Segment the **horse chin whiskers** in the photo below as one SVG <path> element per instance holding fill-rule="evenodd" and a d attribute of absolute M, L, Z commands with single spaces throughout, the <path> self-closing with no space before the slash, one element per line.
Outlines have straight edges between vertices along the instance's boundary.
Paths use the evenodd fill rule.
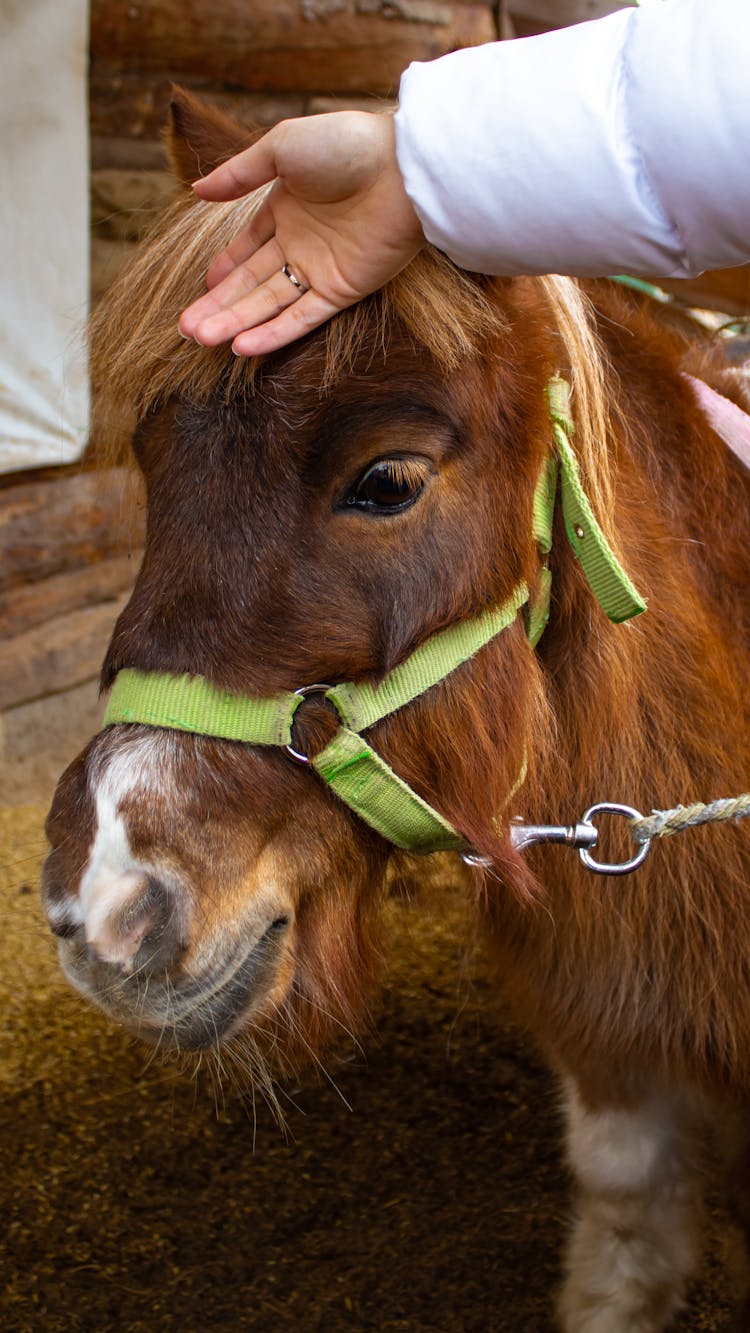
<path fill-rule="evenodd" d="M 204 945 L 199 954 L 183 963 L 176 973 L 155 973 L 137 965 L 129 972 L 98 961 L 80 940 L 61 940 L 58 948 L 64 972 L 76 990 L 145 1041 L 165 1048 L 198 1050 L 215 1046 L 240 1031 L 268 1008 L 275 1008 L 283 1001 L 292 983 L 293 967 L 287 941 L 291 926 L 288 915 L 275 917 L 260 934 L 256 930 L 243 933 L 239 939 L 223 936 Z M 195 966 L 200 955 L 203 966 Z"/>

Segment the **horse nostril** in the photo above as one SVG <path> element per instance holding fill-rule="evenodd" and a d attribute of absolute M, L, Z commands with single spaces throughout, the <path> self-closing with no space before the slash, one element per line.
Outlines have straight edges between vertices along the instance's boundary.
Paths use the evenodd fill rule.
<path fill-rule="evenodd" d="M 273 920 L 269 929 L 275 931 L 279 932 L 289 926 L 289 915 L 283 915 Z"/>
<path fill-rule="evenodd" d="M 90 960 L 117 965 L 128 971 L 142 944 L 154 927 L 156 916 L 154 896 L 149 885 L 143 893 L 132 896 L 118 909 L 114 909 L 103 916 L 94 916 L 88 921 L 86 930 L 87 954 Z"/>
<path fill-rule="evenodd" d="M 56 936 L 63 939 L 71 939 L 82 936 L 82 917 L 78 900 L 70 893 L 58 851 L 52 849 L 49 853 L 42 869 L 41 880 L 41 892 L 42 904 L 50 930 Z"/>
<path fill-rule="evenodd" d="M 175 895 L 159 881 L 149 875 L 142 890 L 131 895 L 120 907 L 87 926 L 87 943 L 89 956 L 97 961 L 115 966 L 126 972 L 132 971 L 135 966 L 147 972 L 171 968 L 179 961 L 188 946 L 184 916 Z"/>
<path fill-rule="evenodd" d="M 83 927 L 78 923 L 65 919 L 58 921 L 49 919 L 49 927 L 52 934 L 59 938 L 67 940 L 83 939 L 84 933 Z"/>

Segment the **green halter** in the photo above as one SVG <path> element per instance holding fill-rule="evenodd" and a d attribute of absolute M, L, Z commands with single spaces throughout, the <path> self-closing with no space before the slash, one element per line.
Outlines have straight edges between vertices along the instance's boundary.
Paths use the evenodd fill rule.
<path fill-rule="evenodd" d="M 550 574 L 546 567 L 541 573 L 539 591 L 532 601 L 527 585 L 521 581 L 502 605 L 433 634 L 376 686 L 356 681 L 330 686 L 310 686 L 269 697 L 236 696 L 216 687 L 203 677 L 126 669 L 117 673 L 104 724 L 137 723 L 263 746 L 286 747 L 293 756 L 291 729 L 295 713 L 307 694 L 318 692 L 335 707 L 342 725 L 327 746 L 308 761 L 336 794 L 368 824 L 398 847 L 419 852 L 467 849 L 463 836 L 395 774 L 361 734 L 443 680 L 515 620 L 520 609 L 526 607 L 526 631 L 534 646 L 544 630 L 549 612 Z M 581 483 L 577 461 L 570 442 L 573 431 L 566 381 L 556 378 L 547 386 L 556 450 L 543 467 L 534 498 L 533 534 L 544 556 L 551 550 L 553 517 L 559 465 L 563 513 L 567 534 L 591 587 L 609 618 L 618 623 L 645 610 L 645 604 L 610 548 L 592 512 Z"/>

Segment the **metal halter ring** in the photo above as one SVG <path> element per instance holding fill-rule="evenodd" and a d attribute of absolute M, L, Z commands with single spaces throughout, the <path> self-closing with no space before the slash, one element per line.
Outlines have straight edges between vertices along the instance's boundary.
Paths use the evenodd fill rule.
<path fill-rule="evenodd" d="M 302 294 L 309 290 L 298 278 L 286 262 L 282 267 L 282 272 L 289 280 L 298 291 Z"/>
<path fill-rule="evenodd" d="M 301 687 L 293 692 L 303 700 L 309 695 L 321 694 L 325 694 L 333 687 L 325 683 L 315 683 L 307 686 Z M 306 765 L 311 762 L 310 758 L 294 748 L 290 743 L 284 747 L 287 754 L 299 764 Z"/>
<path fill-rule="evenodd" d="M 594 858 L 588 848 L 580 848 L 579 853 L 580 859 L 589 870 L 606 875 L 624 875 L 630 873 L 643 863 L 650 849 L 651 840 L 650 838 L 641 843 L 632 858 L 621 863 L 601 863 Z M 582 817 L 582 823 L 591 825 L 593 816 L 604 813 L 625 816 L 629 821 L 642 818 L 640 812 L 627 805 L 609 802 L 601 802 L 591 806 Z"/>

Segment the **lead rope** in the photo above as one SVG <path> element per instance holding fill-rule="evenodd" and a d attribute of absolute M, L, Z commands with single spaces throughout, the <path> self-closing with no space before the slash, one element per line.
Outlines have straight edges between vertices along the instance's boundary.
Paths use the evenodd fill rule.
<path fill-rule="evenodd" d="M 534 825 L 517 818 L 511 822 L 509 831 L 511 844 L 520 852 L 533 845 L 558 844 L 571 846 L 578 850 L 581 861 L 589 870 L 602 875 L 619 876 L 630 873 L 642 864 L 649 852 L 653 839 L 672 835 L 700 825 L 735 820 L 750 816 L 750 793 L 735 797 L 652 812 L 650 816 L 644 816 L 631 806 L 610 802 L 599 802 L 589 808 L 577 823 L 569 826 Z M 622 862 L 602 862 L 595 859 L 592 850 L 597 844 L 599 831 L 595 819 L 603 814 L 626 818 L 636 847 L 633 856 Z M 490 859 L 465 852 L 461 857 L 467 864 L 488 868 L 491 864 Z"/>
<path fill-rule="evenodd" d="M 687 829 L 708 823 L 735 820 L 750 816 L 750 794 L 744 794 L 735 798 L 714 800 L 708 803 L 696 803 L 689 806 L 679 805 L 672 809 L 664 811 L 652 811 L 651 815 L 631 820 L 630 827 L 635 842 L 640 845 L 646 843 L 655 837 L 669 836 Z"/>

